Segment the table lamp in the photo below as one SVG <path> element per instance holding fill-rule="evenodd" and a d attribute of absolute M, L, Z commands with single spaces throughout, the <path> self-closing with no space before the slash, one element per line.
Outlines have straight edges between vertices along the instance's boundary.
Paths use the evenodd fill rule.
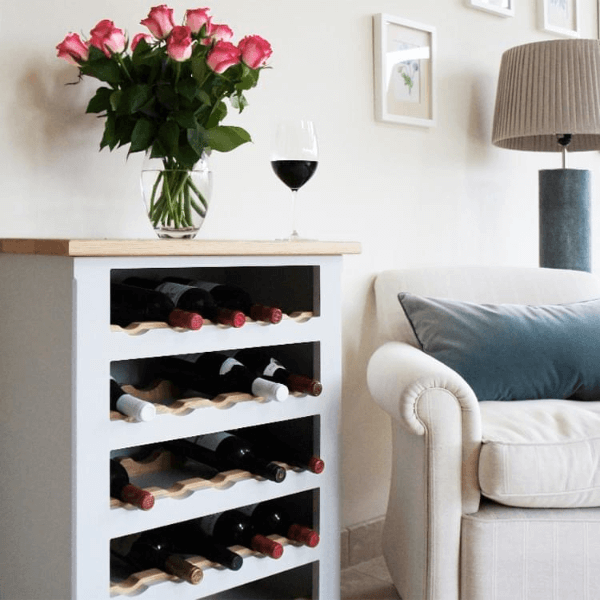
<path fill-rule="evenodd" d="M 492 137 L 493 145 L 514 150 L 562 153 L 562 169 L 539 170 L 539 247 L 541 267 L 591 271 L 590 238 L 590 171 L 566 168 L 566 153 L 600 149 L 600 41 L 588 39 L 569 39 L 531 43 L 508 49 L 502 56 L 497 90 Z"/>

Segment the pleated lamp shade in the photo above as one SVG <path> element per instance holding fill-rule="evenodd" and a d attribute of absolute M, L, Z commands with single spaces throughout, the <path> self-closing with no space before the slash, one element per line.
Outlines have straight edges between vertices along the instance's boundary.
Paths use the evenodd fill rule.
<path fill-rule="evenodd" d="M 538 42 L 517 46 L 505 52 L 502 57 L 499 76 L 493 125 L 492 144 L 503 148 L 528 151 L 559 152 L 563 149 L 557 142 L 557 135 L 572 134 L 572 140 L 568 146 L 568 152 L 600 149 L 600 44 L 599 40 L 579 39 L 569 39 Z"/>

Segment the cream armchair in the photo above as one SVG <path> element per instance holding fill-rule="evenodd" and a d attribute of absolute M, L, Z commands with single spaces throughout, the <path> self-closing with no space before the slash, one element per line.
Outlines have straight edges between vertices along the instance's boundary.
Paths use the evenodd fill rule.
<path fill-rule="evenodd" d="M 382 344 L 373 355 L 368 366 L 368 385 L 373 398 L 392 418 L 392 474 L 383 543 L 385 560 L 402 600 L 600 600 L 600 505 L 600 402 L 553 399 L 508 402 L 480 401 L 461 375 L 421 349 L 415 333 L 398 300 L 399 292 L 485 304 L 561 305 L 600 297 L 600 280 L 587 273 L 546 269 L 472 267 L 385 271 L 375 281 L 376 306 Z"/>

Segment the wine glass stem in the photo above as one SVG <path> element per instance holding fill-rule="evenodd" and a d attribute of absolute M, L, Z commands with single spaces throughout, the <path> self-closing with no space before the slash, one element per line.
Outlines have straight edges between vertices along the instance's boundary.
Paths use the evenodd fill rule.
<path fill-rule="evenodd" d="M 299 238 L 299 235 L 296 229 L 296 212 L 297 190 L 292 190 L 292 232 L 290 235 L 290 240 L 294 240 Z"/>

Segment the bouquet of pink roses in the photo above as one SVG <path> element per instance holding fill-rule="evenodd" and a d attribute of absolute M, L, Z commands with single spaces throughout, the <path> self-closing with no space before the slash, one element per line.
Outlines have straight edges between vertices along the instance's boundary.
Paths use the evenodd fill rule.
<path fill-rule="evenodd" d="M 129 153 L 145 151 L 153 158 L 161 158 L 166 169 L 184 171 L 192 169 L 206 151 L 229 151 L 250 140 L 250 136 L 243 128 L 221 125 L 228 111 L 225 99 L 240 113 L 248 103 L 243 93 L 256 86 L 261 72 L 272 52 L 270 43 L 256 35 L 244 37 L 236 46 L 231 41 L 234 32 L 227 25 L 214 23 L 207 8 L 187 10 L 182 25 L 175 25 L 172 9 L 162 4 L 151 9 L 147 18 L 140 21 L 151 33 L 139 33 L 131 39 L 110 20 L 102 20 L 92 29 L 88 40 L 82 40 L 78 34 L 71 33 L 57 46 L 58 56 L 79 67 L 80 75 L 93 77 L 107 84 L 98 88 L 86 110 L 106 118 L 104 133 L 99 147 L 112 149 L 129 144 Z M 170 189 L 163 181 L 163 196 L 154 202 L 156 219 L 183 217 L 188 209 L 205 210 L 190 195 L 189 186 L 179 176 Z M 181 195 L 181 202 L 188 204 L 171 211 L 175 200 L 170 193 Z"/>

